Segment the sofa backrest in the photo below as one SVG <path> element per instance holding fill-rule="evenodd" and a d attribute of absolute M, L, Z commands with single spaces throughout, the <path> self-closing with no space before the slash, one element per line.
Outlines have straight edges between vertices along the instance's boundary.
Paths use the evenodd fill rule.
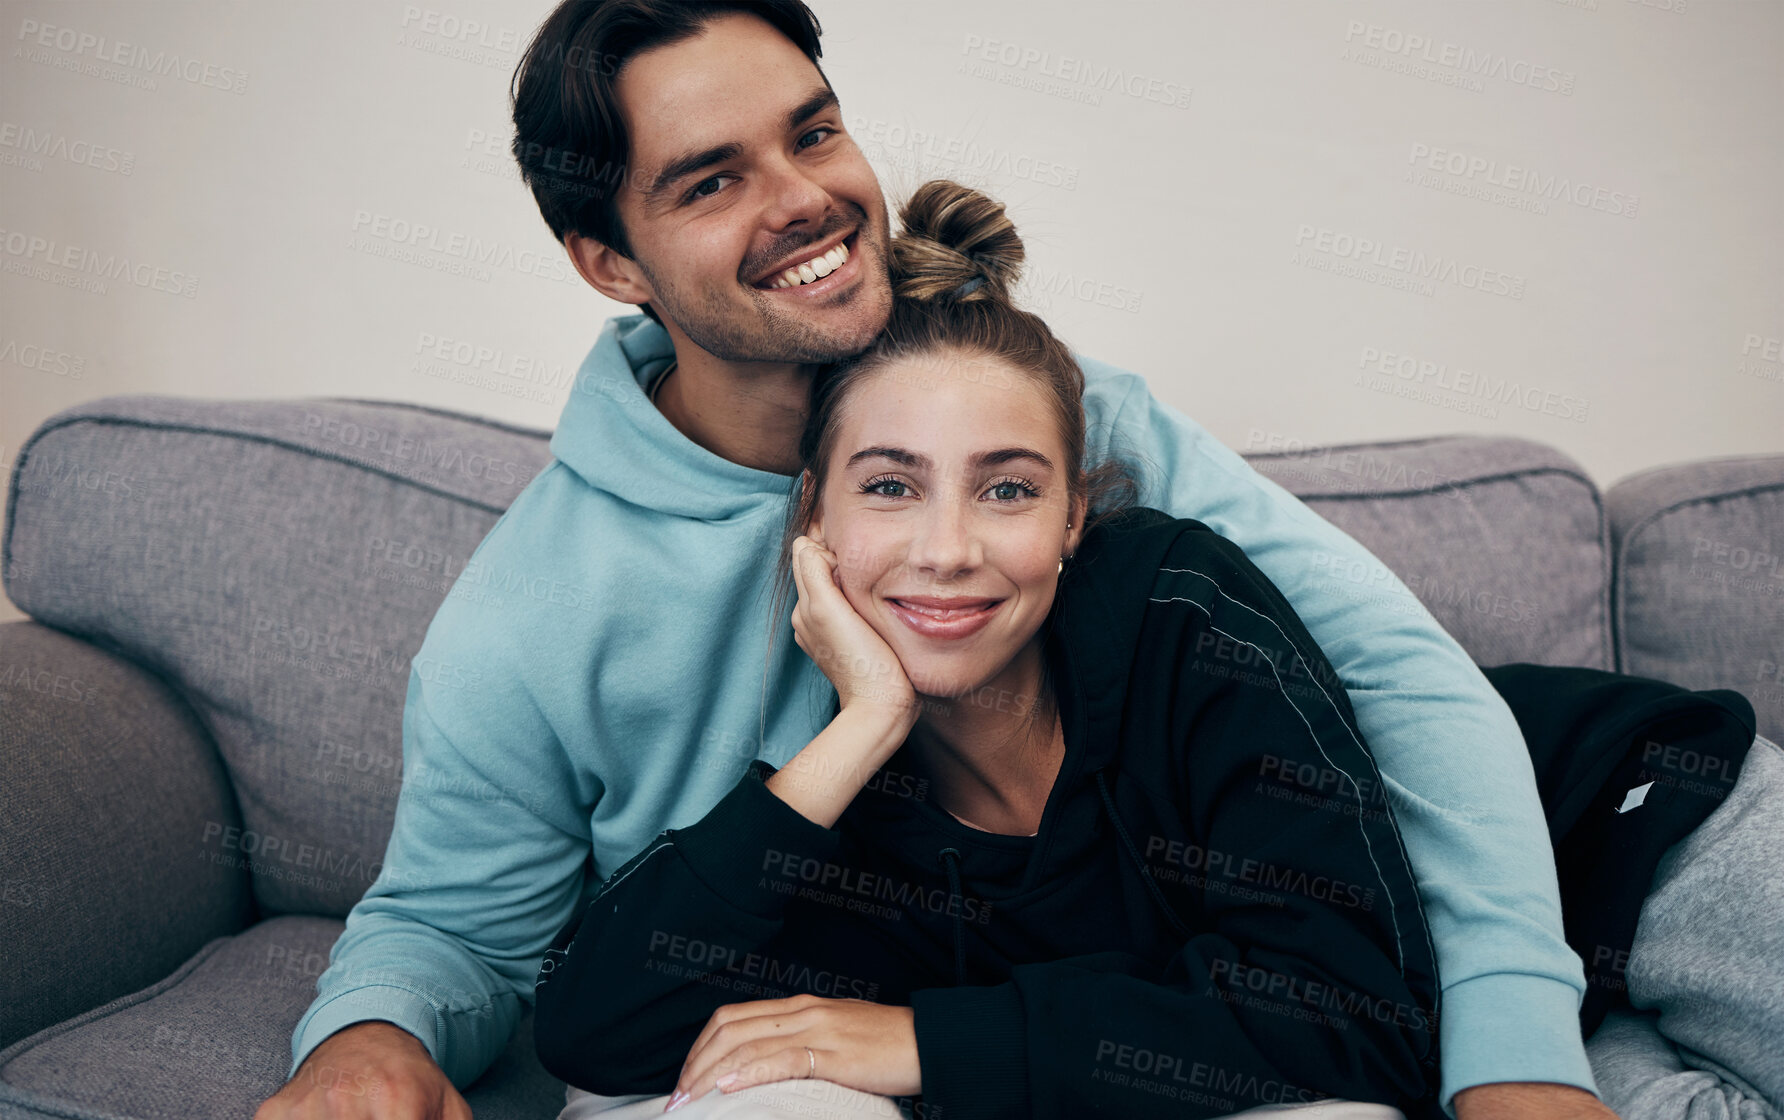
<path fill-rule="evenodd" d="M 216 401 L 163 397 L 110 397 L 79 406 L 47 420 L 20 451 L 11 488 L 3 573 L 11 599 L 32 617 L 130 657 L 160 674 L 184 694 L 212 733 L 240 802 L 241 827 L 196 821 L 202 841 L 248 861 L 262 912 L 344 914 L 378 875 L 402 779 L 401 716 L 412 659 L 455 574 L 517 493 L 549 460 L 548 433 L 410 405 L 348 400 Z M 1609 667 L 1607 531 L 1595 488 L 1574 463 L 1551 449 L 1525 441 L 1458 437 L 1257 457 L 1255 465 L 1362 541 L 1408 581 L 1469 652 L 1485 665 L 1517 660 Z M 1332 591 L 1361 598 L 1378 592 L 1330 564 Z"/>
<path fill-rule="evenodd" d="M 1695 688 L 1733 688 L 1753 703 L 1760 733 L 1774 742 L 1784 742 L 1784 454 L 1691 463 L 1643 472 L 1618 482 L 1605 496 L 1612 515 L 1617 580 L 1614 618 L 1622 671 Z"/>

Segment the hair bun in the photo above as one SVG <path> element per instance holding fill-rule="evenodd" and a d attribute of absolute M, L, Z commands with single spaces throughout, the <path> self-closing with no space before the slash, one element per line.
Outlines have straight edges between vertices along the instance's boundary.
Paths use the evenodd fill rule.
<path fill-rule="evenodd" d="M 895 297 L 919 301 L 953 300 L 967 302 L 999 298 L 1008 300 L 1021 271 L 1024 254 L 1022 242 L 1001 203 L 980 192 L 949 180 L 932 180 L 917 188 L 900 210 L 901 232 L 892 242 L 892 266 Z"/>

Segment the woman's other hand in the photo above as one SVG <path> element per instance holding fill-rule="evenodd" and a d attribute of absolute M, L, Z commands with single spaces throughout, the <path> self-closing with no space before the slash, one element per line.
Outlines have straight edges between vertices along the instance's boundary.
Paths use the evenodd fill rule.
<path fill-rule="evenodd" d="M 810 995 L 730 1004 L 716 1010 L 691 1048 L 666 1111 L 701 1097 L 715 1087 L 727 1093 L 763 1083 L 813 1077 L 859 1090 L 889 1096 L 914 1096 L 921 1092 L 921 1074 L 912 1009 L 852 999 L 830 999 Z"/>

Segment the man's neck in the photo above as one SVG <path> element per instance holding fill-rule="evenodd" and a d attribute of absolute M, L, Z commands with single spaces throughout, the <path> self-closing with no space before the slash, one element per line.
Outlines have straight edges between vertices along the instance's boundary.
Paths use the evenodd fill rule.
<path fill-rule="evenodd" d="M 654 403 L 670 423 L 696 444 L 721 457 L 744 466 L 785 475 L 796 475 L 800 470 L 797 448 L 805 420 L 813 366 L 775 363 L 734 363 L 721 361 L 691 345 L 678 347 L 677 365 L 663 383 Z"/>

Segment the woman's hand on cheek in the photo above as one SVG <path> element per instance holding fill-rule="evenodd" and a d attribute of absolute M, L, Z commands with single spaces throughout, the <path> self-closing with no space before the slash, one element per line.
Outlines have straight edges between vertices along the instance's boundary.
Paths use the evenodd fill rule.
<path fill-rule="evenodd" d="M 802 535 L 793 543 L 792 564 L 798 596 L 791 618 L 796 642 L 836 687 L 842 709 L 860 707 L 884 714 L 907 733 L 919 714 L 915 692 L 895 652 L 850 603 L 835 579 L 836 557 L 818 541 Z"/>
<path fill-rule="evenodd" d="M 690 1051 L 666 1111 L 702 1097 L 715 1087 L 727 1093 L 760 1084 L 813 1077 L 866 1092 L 890 1096 L 913 1096 L 921 1092 L 921 1074 L 912 1009 L 852 999 L 832 999 L 803 995 L 782 999 L 745 1002 L 723 1006 L 713 1014 Z"/>

